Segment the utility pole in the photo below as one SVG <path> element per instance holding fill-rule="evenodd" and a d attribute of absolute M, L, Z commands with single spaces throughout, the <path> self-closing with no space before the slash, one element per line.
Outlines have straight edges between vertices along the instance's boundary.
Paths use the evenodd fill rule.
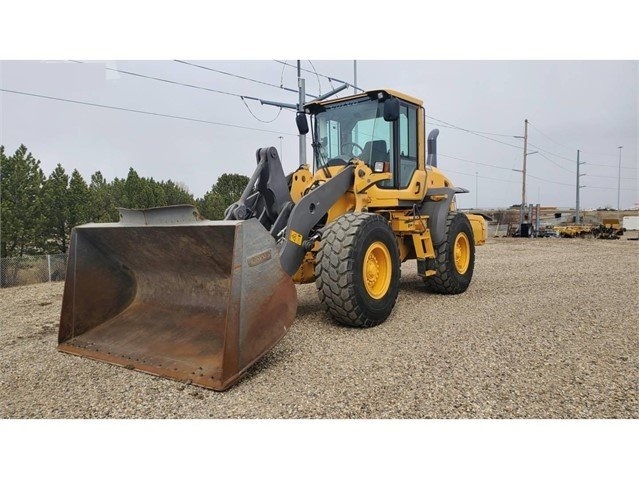
<path fill-rule="evenodd" d="M 357 92 L 357 62 L 355 59 L 353 62 L 354 71 L 354 75 L 353 92 L 355 95 Z"/>
<path fill-rule="evenodd" d="M 301 77 L 301 67 L 299 59 L 297 62 L 297 67 L 299 94 L 298 103 L 294 104 L 285 103 L 250 97 L 253 99 L 259 101 L 263 105 L 267 105 L 276 106 L 282 108 L 287 108 L 296 111 L 298 115 L 304 115 L 304 100 L 306 95 L 305 90 L 305 79 Z M 299 142 L 299 162 L 300 166 L 306 164 L 306 134 L 298 134 Z M 320 101 L 329 97 L 349 87 L 347 83 L 346 83 L 329 92 L 314 99 Z M 280 146 L 282 142 L 282 137 L 280 137 Z"/>
<path fill-rule="evenodd" d="M 283 136 L 279 135 L 281 136 L 278 137 L 280 141 L 280 148 L 279 155 L 280 153 L 280 158 L 283 162 Z"/>
<path fill-rule="evenodd" d="M 305 89 L 305 79 L 301 77 L 301 61 L 297 59 L 297 69 L 298 81 L 299 95 L 298 112 L 304 113 Z M 299 133 L 299 166 L 306 164 L 306 136 Z"/>
<path fill-rule="evenodd" d="M 577 159 L 576 182 L 576 205 L 575 224 L 581 224 L 580 217 L 580 188 L 583 186 L 580 186 L 580 177 L 586 174 L 580 174 L 580 165 L 586 164 L 584 162 L 580 162 L 580 150 L 577 150 Z"/>
<path fill-rule="evenodd" d="M 539 151 L 527 152 L 528 128 L 528 121 L 529 120 L 525 119 L 525 132 L 524 136 L 514 136 L 514 138 L 524 139 L 523 158 L 523 166 L 522 170 L 514 169 L 512 170 L 515 171 L 522 172 L 522 196 L 520 208 L 519 222 L 520 228 L 524 221 L 524 213 L 526 205 L 526 164 L 527 156 L 537 153 Z"/>
<path fill-rule="evenodd" d="M 620 209 L 620 191 L 621 165 L 621 150 L 624 146 L 620 146 L 618 147 L 619 151 L 619 157 L 618 178 L 618 185 L 617 206 L 617 210 L 619 213 Z"/>
<path fill-rule="evenodd" d="M 475 209 L 479 208 L 478 207 L 478 172 L 476 172 L 475 176 L 476 176 L 475 197 Z"/>
<path fill-rule="evenodd" d="M 526 162 L 528 154 L 527 153 L 528 126 L 528 121 L 526 118 L 525 121 L 524 144 L 523 155 L 522 183 L 522 196 L 520 210 L 520 228 L 523 223 L 524 217 L 524 210 L 526 202 Z"/>

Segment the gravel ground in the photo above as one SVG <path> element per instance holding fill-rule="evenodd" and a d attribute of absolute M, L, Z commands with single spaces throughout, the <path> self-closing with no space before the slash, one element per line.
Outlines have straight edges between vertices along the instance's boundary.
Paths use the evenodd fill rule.
<path fill-rule="evenodd" d="M 395 311 L 384 324 L 366 331 L 342 327 L 330 320 L 319 303 L 314 285 L 298 286 L 299 307 L 296 320 L 288 335 L 231 389 L 221 393 L 57 352 L 57 329 L 62 297 L 62 283 L 44 284 L 0 290 L 0 418 L 544 418 L 639 418 L 638 390 L 639 350 L 638 346 L 639 242 L 625 240 L 536 239 L 490 238 L 488 244 L 477 249 L 475 276 L 467 293 L 455 297 L 425 293 L 413 261 L 402 266 L 402 283 Z"/>

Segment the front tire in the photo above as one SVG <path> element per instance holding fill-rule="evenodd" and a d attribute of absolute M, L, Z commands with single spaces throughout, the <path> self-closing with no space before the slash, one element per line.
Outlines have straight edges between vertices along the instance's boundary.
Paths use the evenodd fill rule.
<path fill-rule="evenodd" d="M 475 251 L 474 237 L 471 225 L 466 215 L 462 213 L 450 213 L 447 218 L 446 229 L 446 240 L 436 248 L 435 269 L 437 274 L 423 278 L 428 291 L 443 294 L 459 294 L 465 292 L 469 285 L 474 271 Z"/>
<path fill-rule="evenodd" d="M 334 319 L 343 324 L 355 327 L 372 327 L 380 324 L 388 318 L 395 304 L 399 289 L 400 271 L 399 252 L 394 234 L 386 221 L 382 216 L 372 213 L 347 213 L 328 225 L 323 235 L 315 264 L 316 285 L 320 300 Z"/>

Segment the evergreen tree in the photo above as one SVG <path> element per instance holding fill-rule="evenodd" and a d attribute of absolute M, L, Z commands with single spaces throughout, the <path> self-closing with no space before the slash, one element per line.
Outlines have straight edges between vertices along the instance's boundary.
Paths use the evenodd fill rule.
<path fill-rule="evenodd" d="M 68 194 L 69 178 L 61 164 L 59 163 L 44 183 L 42 195 L 44 208 L 44 216 L 43 241 L 45 250 L 49 253 L 66 253 L 67 251 L 70 229 L 69 217 L 70 215 L 70 203 Z"/>
<path fill-rule="evenodd" d="M 33 254 L 38 251 L 40 231 L 42 224 L 42 205 L 40 195 L 44 177 L 39 161 L 34 158 L 24 145 L 20 146 L 12 156 L 6 156 L 2 146 L 0 152 L 0 256 L 21 256 L 25 254 Z"/>
<path fill-rule="evenodd" d="M 68 223 L 70 228 L 90 221 L 91 213 L 90 191 L 86 182 L 80 174 L 75 168 L 70 178 L 67 198 L 68 202 Z"/>
<path fill-rule="evenodd" d="M 95 222 L 113 222 L 118 220 L 118 216 L 114 201 L 114 189 L 112 184 L 108 184 L 100 171 L 96 171 L 91 177 L 91 182 L 89 186 L 90 204 L 89 216 L 88 221 Z"/>
<path fill-rule="evenodd" d="M 166 205 L 175 205 L 186 204 L 191 205 L 195 204 L 195 200 L 183 183 L 175 183 L 170 180 L 160 183 L 164 192 L 166 200 Z"/>
<path fill-rule="evenodd" d="M 197 205 L 200 212 L 205 218 L 213 220 L 219 220 L 224 218 L 224 213 L 227 207 L 239 199 L 249 181 L 249 177 L 238 174 L 222 174 L 217 181 L 201 200 L 198 200 Z"/>

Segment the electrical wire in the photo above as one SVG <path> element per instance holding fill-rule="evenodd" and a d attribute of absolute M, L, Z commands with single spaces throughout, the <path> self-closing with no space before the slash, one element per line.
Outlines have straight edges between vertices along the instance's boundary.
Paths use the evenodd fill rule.
<path fill-rule="evenodd" d="M 532 122 L 528 121 L 528 125 L 545 137 L 554 143 L 567 149 L 573 151 L 577 149 L 575 148 L 569 147 L 563 144 L 558 142 L 550 137 L 540 130 L 533 125 Z"/>
<path fill-rule="evenodd" d="M 544 149 L 535 144 L 528 142 L 528 146 L 529 145 L 539 150 L 551 155 L 567 161 L 571 163 L 575 163 L 575 159 L 571 159 L 557 154 Z M 590 166 L 601 166 L 605 167 L 618 168 L 618 166 L 612 165 L 606 165 L 588 162 L 587 164 Z M 591 174 L 590 176 L 600 177 L 605 178 L 610 178 L 612 177 Z M 636 169 L 636 167 L 626 166 L 621 166 L 621 168 L 630 169 Z"/>
<path fill-rule="evenodd" d="M 530 126 L 535 130 L 552 142 L 567 149 L 574 151 L 577 148 L 570 147 L 559 142 L 555 140 L 536 127 L 528 120 L 529 127 Z M 599 152 L 595 155 L 601 156 L 605 156 L 616 157 L 617 155 L 610 153 L 603 153 Z M 580 150 L 581 152 L 586 154 L 590 154 L 589 151 Z M 611 166 L 609 165 L 597 165 L 600 166 Z"/>
<path fill-rule="evenodd" d="M 539 152 L 538 153 L 539 155 L 559 168 L 570 173 L 574 175 L 576 174 L 576 171 L 573 171 L 562 166 L 546 156 L 543 153 Z"/>
<path fill-rule="evenodd" d="M 250 108 L 249 106 L 244 99 L 243 97 L 242 100 L 244 104 L 253 118 L 254 118 L 258 121 L 264 123 L 271 123 L 275 121 L 280 115 L 282 110 L 281 106 L 278 112 L 275 117 L 271 120 L 263 120 L 257 117 Z"/>
<path fill-rule="evenodd" d="M 556 157 L 572 163 L 576 162 L 574 158 L 569 158 L 565 156 L 560 155 L 550 151 L 542 148 L 539 146 L 528 141 L 528 145 L 535 148 L 548 154 Z"/>
<path fill-rule="evenodd" d="M 51 100 L 66 102 L 93 107 L 123 111 L 160 117 L 170 118 L 228 127 L 272 133 L 293 136 L 297 136 L 297 134 L 265 129 L 250 127 L 239 125 L 212 121 L 187 117 L 140 110 L 114 106 L 81 101 L 44 95 L 33 93 L 0 88 L 2 92 L 28 96 Z"/>
<path fill-rule="evenodd" d="M 484 136 L 485 135 L 490 135 L 504 137 L 515 137 L 514 135 L 510 135 L 472 130 L 458 126 L 435 117 L 429 115 L 425 115 L 426 117 L 441 123 L 430 122 L 435 126 L 460 130 L 493 141 L 509 146 L 524 149 L 522 147 Z M 561 169 L 576 175 L 575 172 L 564 167 L 563 167 L 540 152 L 544 152 L 548 154 L 564 160 L 573 163 L 573 159 L 563 156 L 545 149 L 529 141 L 528 145 L 537 149 L 540 155 Z M 588 162 L 589 166 L 601 166 L 605 167 L 618 168 L 617 166 L 592 163 Z M 590 174 L 588 176 L 604 178 L 613 178 L 608 176 Z M 636 169 L 636 167 L 628 166 L 621 166 L 621 168 L 632 169 Z M 566 146 L 554 141 L 558 144 L 565 147 Z M 628 178 L 632 180 L 636 178 Z M 536 127 L 535 129 L 539 131 Z"/>
<path fill-rule="evenodd" d="M 511 172 L 512 168 L 508 168 L 506 167 L 489 164 L 476 161 L 470 160 L 465 159 L 449 155 L 440 153 L 438 153 L 438 156 L 440 156 L 457 160 L 470 163 L 489 167 L 493 168 L 507 170 Z"/>
<path fill-rule="evenodd" d="M 463 128 L 453 124 L 429 115 L 424 115 L 428 118 L 441 122 L 442 124 L 437 126 L 441 126 L 449 128 L 458 129 L 470 133 L 489 135 L 496 136 L 511 138 L 515 138 L 517 136 L 515 135 L 504 134 L 472 130 L 465 128 Z M 510 145 L 513 146 L 515 145 Z"/>
<path fill-rule="evenodd" d="M 162 82 L 196 89 L 203 90 L 215 93 L 222 94 L 239 98 L 246 98 L 258 101 L 260 100 L 259 98 L 243 95 L 195 85 L 185 83 L 152 76 L 119 69 L 112 68 L 104 66 L 106 70 L 128 75 Z M 85 62 L 74 60 L 69 60 L 75 63 L 85 63 Z"/>
<path fill-rule="evenodd" d="M 313 69 L 313 70 L 315 73 L 318 83 L 319 94 L 321 97 L 322 93 L 321 88 L 321 84 L 319 76 L 311 60 L 308 60 L 309 63 Z"/>
<path fill-rule="evenodd" d="M 444 124 L 440 126 L 445 126 L 463 131 L 498 143 L 519 149 L 523 150 L 523 146 L 516 145 L 498 140 L 494 138 L 491 138 L 484 135 L 488 134 L 496 136 L 503 136 L 514 137 L 513 135 L 509 135 L 490 133 L 484 133 L 475 131 L 460 127 L 451 123 L 429 115 L 423 115 L 426 117 L 437 121 Z"/>
<path fill-rule="evenodd" d="M 284 64 L 282 67 L 280 79 L 280 86 L 283 86 L 283 79 L 285 67 Z"/>
<path fill-rule="evenodd" d="M 509 180 L 498 178 L 491 177 L 480 175 L 476 175 L 471 173 L 455 171 L 456 170 L 447 169 L 446 172 L 449 173 L 453 173 L 468 176 L 474 177 L 476 176 L 479 178 L 492 180 L 510 183 L 518 183 L 517 181 L 513 180 Z"/>
<path fill-rule="evenodd" d="M 284 85 L 278 85 L 235 74 L 227 72 L 217 69 L 181 60 L 173 60 L 176 62 L 207 70 L 221 74 L 241 79 L 276 88 L 285 90 L 291 92 L 298 93 L 298 90 L 282 86 Z M 305 95 L 313 98 L 317 98 L 317 96 L 308 93 Z"/>
<path fill-rule="evenodd" d="M 334 77 L 330 77 L 326 75 L 320 74 L 322 73 L 317 73 L 319 76 L 345 84 L 350 87 L 352 87 L 362 92 L 366 91 L 362 88 L 356 87 L 349 82 L 344 81 Z M 276 62 L 292 68 L 298 68 L 294 65 L 288 64 L 287 62 L 278 60 L 272 60 Z M 310 73 L 315 73 L 307 69 L 301 68 L 299 70 L 304 71 Z"/>

